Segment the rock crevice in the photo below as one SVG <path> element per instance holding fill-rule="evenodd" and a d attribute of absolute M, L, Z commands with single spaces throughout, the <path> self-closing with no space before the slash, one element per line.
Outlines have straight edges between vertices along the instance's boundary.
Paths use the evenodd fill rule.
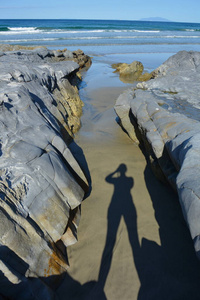
<path fill-rule="evenodd" d="M 200 244 L 199 240 L 200 232 L 200 191 L 199 187 L 200 179 L 200 166 L 199 162 L 200 158 L 200 132 L 199 113 L 198 109 L 200 104 L 199 92 L 200 64 L 200 52 L 190 52 L 182 51 L 171 57 L 153 73 L 156 78 L 147 82 L 139 83 L 134 91 L 128 90 L 118 98 L 115 107 L 116 112 L 121 120 L 122 125 L 133 140 L 138 143 L 138 137 L 144 144 L 154 171 L 159 178 L 168 181 L 178 193 L 184 217 L 188 225 L 197 255 L 200 259 Z M 186 106 L 188 102 L 192 106 Z"/>

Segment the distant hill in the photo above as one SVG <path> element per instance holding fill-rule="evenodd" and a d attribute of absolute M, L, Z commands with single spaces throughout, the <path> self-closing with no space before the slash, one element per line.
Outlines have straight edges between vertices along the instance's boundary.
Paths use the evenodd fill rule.
<path fill-rule="evenodd" d="M 158 17 L 151 17 L 147 18 L 143 18 L 139 20 L 142 21 L 152 21 L 167 22 L 172 22 L 169 20 L 164 18 Z"/>

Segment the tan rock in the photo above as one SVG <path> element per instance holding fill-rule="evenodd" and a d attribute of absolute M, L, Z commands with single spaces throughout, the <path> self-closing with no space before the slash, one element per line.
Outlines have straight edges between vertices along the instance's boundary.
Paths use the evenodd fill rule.
<path fill-rule="evenodd" d="M 79 49 L 73 52 L 73 60 L 79 64 L 80 68 L 85 68 L 83 67 L 89 68 L 91 66 L 92 62 L 91 58 L 87 55 L 85 55 L 83 51 Z"/>
<path fill-rule="evenodd" d="M 138 81 L 147 81 L 154 78 L 154 73 L 153 72 L 149 73 L 147 72 L 145 73 L 140 76 L 139 75 Z"/>
<path fill-rule="evenodd" d="M 134 75 L 136 79 L 137 78 L 142 74 L 143 70 L 143 66 L 141 62 L 137 61 L 133 61 L 131 64 L 121 63 L 112 65 L 112 67 L 116 68 L 116 72 L 120 72 L 118 73 L 123 76 L 127 76 Z"/>
<path fill-rule="evenodd" d="M 117 70 L 113 72 L 118 72 L 120 76 L 120 80 L 125 83 L 132 83 L 135 81 L 147 81 L 155 77 L 153 72 L 151 73 L 145 72 L 147 73 L 142 74 L 144 69 L 143 65 L 141 62 L 137 61 L 133 61 L 131 64 L 123 63 L 114 64 L 111 66 Z"/>

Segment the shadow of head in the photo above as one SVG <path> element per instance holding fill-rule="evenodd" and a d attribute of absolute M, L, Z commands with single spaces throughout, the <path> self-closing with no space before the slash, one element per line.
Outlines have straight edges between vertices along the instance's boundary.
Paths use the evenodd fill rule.
<path fill-rule="evenodd" d="M 118 173 L 119 171 L 121 175 L 125 175 L 126 171 L 127 173 L 127 168 L 125 164 L 121 164 L 118 169 Z"/>

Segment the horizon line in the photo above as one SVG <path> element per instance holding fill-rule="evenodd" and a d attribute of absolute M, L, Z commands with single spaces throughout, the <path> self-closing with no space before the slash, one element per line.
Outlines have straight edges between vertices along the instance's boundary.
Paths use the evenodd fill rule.
<path fill-rule="evenodd" d="M 176 21 L 165 19 L 163 21 L 161 17 L 161 20 L 148 20 L 148 18 L 136 19 L 115 19 L 109 18 L 105 19 L 97 18 L 77 18 L 0 18 L 0 22 L 2 20 L 92 20 L 109 21 L 107 20 L 114 21 L 133 21 L 150 22 L 170 22 L 175 23 L 173 22 L 184 23 L 195 23 L 199 24 L 200 22 L 182 21 Z"/>
<path fill-rule="evenodd" d="M 164 23 L 187 23 L 196 24 L 200 24 L 200 22 L 183 21 L 179 21 L 165 20 L 146 20 L 142 18 L 142 19 L 107 19 L 103 19 L 95 18 L 97 19 L 89 18 L 85 18 L 81 19 L 77 18 L 0 18 L 0 22 L 2 20 L 75 20 L 92 21 L 126 21 L 135 22 L 133 21 L 142 22 L 147 22 Z"/>

